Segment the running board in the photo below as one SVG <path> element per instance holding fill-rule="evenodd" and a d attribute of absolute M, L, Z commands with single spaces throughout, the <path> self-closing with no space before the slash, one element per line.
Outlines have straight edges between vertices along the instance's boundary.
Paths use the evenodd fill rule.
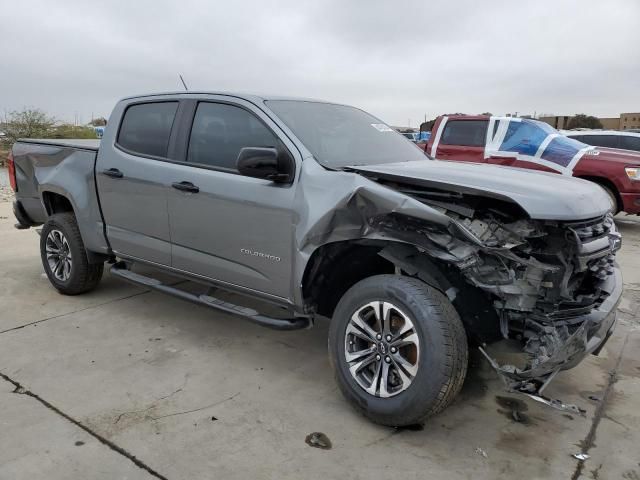
<path fill-rule="evenodd" d="M 306 317 L 280 318 L 266 316 L 250 308 L 244 307 L 204 294 L 193 294 L 165 284 L 154 278 L 145 276 L 131 271 L 120 262 L 113 265 L 110 270 L 111 274 L 136 285 L 144 286 L 154 290 L 169 294 L 185 300 L 230 314 L 238 316 L 263 326 L 278 330 L 294 330 L 308 328 L 312 325 L 311 319 Z"/>

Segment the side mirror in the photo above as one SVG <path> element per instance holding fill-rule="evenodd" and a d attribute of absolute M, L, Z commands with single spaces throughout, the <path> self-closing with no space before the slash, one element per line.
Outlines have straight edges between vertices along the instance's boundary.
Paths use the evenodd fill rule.
<path fill-rule="evenodd" d="M 237 169 L 239 173 L 245 176 L 270 180 L 277 183 L 288 183 L 292 181 L 294 169 L 293 161 L 288 154 L 280 154 L 276 148 L 251 147 L 245 147 L 240 150 L 236 164 Z"/>

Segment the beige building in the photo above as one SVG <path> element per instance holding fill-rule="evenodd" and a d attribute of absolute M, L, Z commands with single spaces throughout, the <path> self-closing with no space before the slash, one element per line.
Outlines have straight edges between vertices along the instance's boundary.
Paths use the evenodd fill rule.
<path fill-rule="evenodd" d="M 559 130 L 566 129 L 566 126 L 571 116 L 542 116 L 537 119 L 546 123 Z"/>
<path fill-rule="evenodd" d="M 636 129 L 640 128 L 640 113 L 622 113 L 620 116 L 620 124 L 619 129 L 621 130 Z"/>
<path fill-rule="evenodd" d="M 626 130 L 634 128 L 640 128 L 640 113 L 623 113 L 618 117 L 598 117 L 603 126 L 603 129 L 610 130 Z M 568 123 L 573 116 L 542 116 L 537 119 L 546 123 L 559 130 L 567 128 Z"/>
<path fill-rule="evenodd" d="M 608 130 L 619 130 L 620 128 L 620 118 L 618 117 L 598 117 L 603 126 L 603 129 Z"/>

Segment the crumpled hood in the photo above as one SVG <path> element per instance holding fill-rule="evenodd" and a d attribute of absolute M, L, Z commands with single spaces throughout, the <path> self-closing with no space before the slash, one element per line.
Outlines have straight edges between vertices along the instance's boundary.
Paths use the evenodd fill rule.
<path fill-rule="evenodd" d="M 608 212 L 611 206 L 608 196 L 603 189 L 591 182 L 559 174 L 477 163 L 455 162 L 425 159 L 424 161 L 415 161 L 366 166 L 354 166 L 349 168 L 368 177 L 372 177 L 469 194 L 480 195 L 510 200 L 518 204 L 534 219 L 559 220 L 578 220 L 598 217 Z"/>

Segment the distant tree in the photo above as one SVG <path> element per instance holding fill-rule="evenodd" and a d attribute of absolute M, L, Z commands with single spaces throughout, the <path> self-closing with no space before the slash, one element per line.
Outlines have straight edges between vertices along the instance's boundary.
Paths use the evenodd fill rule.
<path fill-rule="evenodd" d="M 423 132 L 431 131 L 436 121 L 436 119 L 434 119 L 429 121 L 421 123 L 420 127 L 420 131 Z"/>
<path fill-rule="evenodd" d="M 597 117 L 585 115 L 586 114 L 577 114 L 569 120 L 566 128 L 570 130 L 572 129 L 579 128 L 602 129 L 603 125 Z"/>
<path fill-rule="evenodd" d="M 26 108 L 20 111 L 13 111 L 9 113 L 3 128 L 6 138 L 9 143 L 13 143 L 19 138 L 40 138 L 48 136 L 55 122 L 54 118 L 49 116 L 40 109 L 28 109 Z"/>
<path fill-rule="evenodd" d="M 487 116 L 492 116 L 492 113 L 490 112 L 484 112 L 480 115 Z"/>
<path fill-rule="evenodd" d="M 89 125 L 96 127 L 97 126 L 106 126 L 107 122 L 107 120 L 103 117 L 97 117 L 99 118 L 92 119 L 89 123 Z"/>
<path fill-rule="evenodd" d="M 97 137 L 95 130 L 91 127 L 83 126 L 76 126 L 69 124 L 60 124 L 62 125 L 57 125 L 51 128 L 47 135 L 47 138 L 66 139 L 96 139 Z"/>

